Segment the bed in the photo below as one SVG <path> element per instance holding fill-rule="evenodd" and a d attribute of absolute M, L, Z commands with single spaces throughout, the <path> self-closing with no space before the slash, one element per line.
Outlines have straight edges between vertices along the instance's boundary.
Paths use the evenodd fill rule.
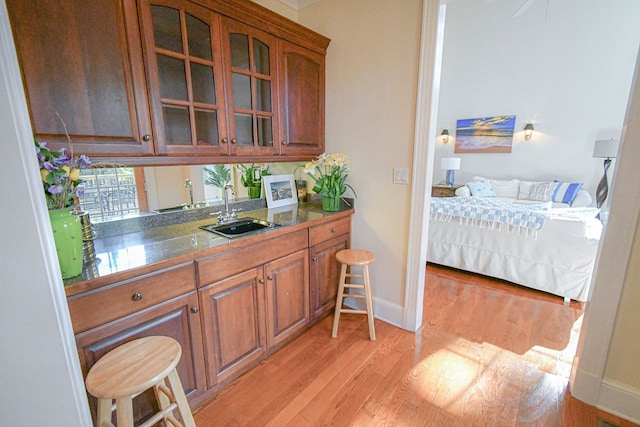
<path fill-rule="evenodd" d="M 584 301 L 588 298 L 590 283 L 602 227 L 596 216 L 599 210 L 593 208 L 552 208 L 551 204 L 523 205 L 478 197 L 431 198 L 429 234 L 427 258 L 429 262 L 490 276 L 563 297 L 567 303 L 569 299 Z"/>

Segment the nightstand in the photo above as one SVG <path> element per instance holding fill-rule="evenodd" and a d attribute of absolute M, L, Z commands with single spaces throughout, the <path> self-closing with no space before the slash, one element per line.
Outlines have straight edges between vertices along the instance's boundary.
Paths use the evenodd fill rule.
<path fill-rule="evenodd" d="M 447 185 L 432 185 L 431 197 L 455 197 L 455 191 L 463 185 L 455 185 L 451 186 Z"/>

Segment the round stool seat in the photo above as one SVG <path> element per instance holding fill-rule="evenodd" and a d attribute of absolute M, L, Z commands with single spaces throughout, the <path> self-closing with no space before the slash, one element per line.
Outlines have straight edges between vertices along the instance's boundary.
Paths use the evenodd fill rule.
<path fill-rule="evenodd" d="M 360 266 L 367 265 L 375 261 L 375 255 L 371 252 L 366 250 L 360 249 L 344 249 L 336 253 L 336 259 L 339 263 L 349 265 L 355 265 Z"/>
<path fill-rule="evenodd" d="M 151 387 L 166 377 L 177 365 L 181 357 L 181 346 L 176 340 L 165 336 L 153 336 L 133 340 L 111 351 L 101 358 L 91 369 L 86 378 L 87 391 L 96 397 L 116 399 L 126 396 L 134 395 Z"/>

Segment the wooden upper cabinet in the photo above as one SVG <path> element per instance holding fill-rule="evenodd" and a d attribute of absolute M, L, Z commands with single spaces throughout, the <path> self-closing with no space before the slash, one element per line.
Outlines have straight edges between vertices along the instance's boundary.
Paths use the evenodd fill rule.
<path fill-rule="evenodd" d="M 277 85 L 276 38 L 255 28 L 229 18 L 222 17 L 222 25 L 228 112 L 230 152 L 235 155 L 260 156 L 270 156 L 278 153 L 279 149 L 277 142 L 277 104 L 276 89 Z"/>
<path fill-rule="evenodd" d="M 279 43 L 280 55 L 280 79 L 279 83 L 281 112 L 280 117 L 281 153 L 285 155 L 315 155 L 324 152 L 325 94 L 325 56 L 286 41 L 280 39 Z"/>
<path fill-rule="evenodd" d="M 154 154 L 139 33 L 137 9 L 134 2 L 117 0 L 6 0 L 28 101 L 34 136 L 39 140 L 48 141 L 51 148 L 69 147 L 67 136 L 72 140 L 74 152 L 100 156 L 137 156 Z"/>
<path fill-rule="evenodd" d="M 204 154 L 225 155 L 229 153 L 226 142 L 227 132 L 219 24 L 220 16 L 207 9 L 182 0 L 143 0 L 141 4 L 142 28 L 148 67 L 148 76 L 154 122 L 156 126 L 156 144 L 159 155 L 200 155 Z"/>

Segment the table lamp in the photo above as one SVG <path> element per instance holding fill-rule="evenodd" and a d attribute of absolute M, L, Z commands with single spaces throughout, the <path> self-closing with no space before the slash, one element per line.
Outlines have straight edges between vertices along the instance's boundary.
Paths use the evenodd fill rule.
<path fill-rule="evenodd" d="M 445 181 L 447 186 L 453 186 L 455 181 L 455 170 L 461 169 L 460 168 L 461 159 L 453 157 L 446 157 L 441 159 L 441 169 L 446 170 L 446 177 Z"/>

